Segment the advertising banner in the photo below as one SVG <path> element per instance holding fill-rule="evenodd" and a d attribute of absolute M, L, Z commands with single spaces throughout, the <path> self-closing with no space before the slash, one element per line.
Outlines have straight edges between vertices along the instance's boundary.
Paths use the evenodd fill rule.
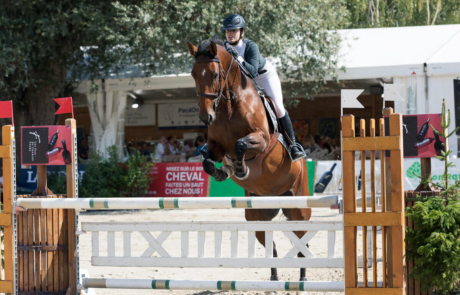
<path fill-rule="evenodd" d="M 188 128 L 207 128 L 204 124 L 199 118 L 199 107 L 197 103 L 193 102 L 194 103 L 158 104 L 158 123 L 159 129 L 165 129 Z"/>
<path fill-rule="evenodd" d="M 155 105 L 144 104 L 138 108 L 133 108 L 130 106 L 127 107 L 126 113 L 126 117 L 125 126 L 152 126 L 156 125 Z"/>
<path fill-rule="evenodd" d="M 315 184 L 315 188 L 317 191 L 321 188 L 324 194 L 341 194 L 342 190 L 340 182 L 341 179 L 342 161 L 319 161 L 316 163 Z M 420 160 L 416 158 L 404 159 L 404 190 L 415 190 L 421 181 L 414 173 L 421 175 L 421 167 Z M 444 162 L 443 162 L 435 158 L 431 160 L 431 173 L 433 182 L 438 182 L 442 181 L 442 175 L 444 172 Z M 460 160 L 459 158 L 448 160 L 456 166 L 448 168 L 450 169 L 449 180 L 453 182 L 460 180 L 460 170 L 456 167 L 460 167 Z M 361 182 L 362 178 L 361 165 L 361 161 L 356 161 L 356 186 L 358 196 L 361 192 L 362 185 Z M 375 161 L 376 191 L 380 195 L 381 187 L 380 159 Z M 370 160 L 366 160 L 366 189 L 368 194 L 370 194 L 371 184 L 371 169 Z"/>
<path fill-rule="evenodd" d="M 403 136 L 404 158 L 427 158 L 434 157 L 437 155 L 441 155 L 441 151 L 445 148 L 441 145 L 446 141 L 433 132 L 432 125 L 438 132 L 442 133 L 443 129 L 441 125 L 441 114 L 425 114 L 421 115 L 403 115 Z M 389 136 L 389 122 L 388 117 L 385 117 L 385 134 Z M 387 151 L 387 158 L 391 154 Z"/>
<path fill-rule="evenodd" d="M 205 197 L 209 196 L 210 176 L 203 171 L 202 163 L 192 162 L 186 162 L 184 163 L 156 163 L 151 172 L 154 178 L 150 185 L 146 197 Z"/>
<path fill-rule="evenodd" d="M 71 164 L 73 159 L 72 152 L 71 139 L 72 135 L 70 126 L 42 126 L 38 127 L 22 127 L 21 132 L 21 161 L 22 165 L 67 165 Z"/>

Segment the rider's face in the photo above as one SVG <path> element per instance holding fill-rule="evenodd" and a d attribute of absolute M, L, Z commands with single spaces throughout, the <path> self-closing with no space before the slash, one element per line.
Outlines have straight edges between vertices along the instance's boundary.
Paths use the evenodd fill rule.
<path fill-rule="evenodd" d="M 240 35 L 241 33 L 240 29 L 237 29 L 233 30 L 226 30 L 226 38 L 229 43 L 233 43 L 238 41 L 240 39 Z"/>

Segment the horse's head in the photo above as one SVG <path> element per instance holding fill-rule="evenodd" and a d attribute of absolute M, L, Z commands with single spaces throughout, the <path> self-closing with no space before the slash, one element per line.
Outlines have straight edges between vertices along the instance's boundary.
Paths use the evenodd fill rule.
<path fill-rule="evenodd" d="M 216 108 L 225 86 L 225 78 L 228 73 L 225 72 L 232 58 L 223 47 L 223 42 L 217 37 L 215 37 L 210 40 L 205 41 L 197 47 L 188 42 L 187 45 L 190 54 L 195 57 L 195 63 L 191 73 L 195 81 L 197 91 L 199 98 L 199 116 L 201 121 L 208 125 L 212 124 L 216 119 Z"/>

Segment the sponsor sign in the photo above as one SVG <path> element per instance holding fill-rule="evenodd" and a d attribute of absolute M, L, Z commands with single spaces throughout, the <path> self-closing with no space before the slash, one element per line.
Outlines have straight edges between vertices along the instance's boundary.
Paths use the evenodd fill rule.
<path fill-rule="evenodd" d="M 144 104 L 140 106 L 138 107 L 140 108 L 135 109 L 131 107 L 127 107 L 126 116 L 126 126 L 152 126 L 156 125 L 155 106 L 155 105 Z"/>
<path fill-rule="evenodd" d="M 427 158 L 434 157 L 437 155 L 441 156 L 441 151 L 445 149 L 442 145 L 446 140 L 434 133 L 432 127 L 436 129 L 438 132 L 442 133 L 443 129 L 441 125 L 441 114 L 425 114 L 421 115 L 403 115 L 403 128 L 402 132 L 403 134 L 404 158 Z M 389 121 L 388 117 L 385 117 L 385 134 L 389 136 Z M 390 157 L 390 153 L 388 150 L 385 156 Z"/>
<path fill-rule="evenodd" d="M 72 163 L 73 155 L 71 127 L 69 126 L 42 126 L 38 127 L 22 127 L 21 132 L 21 160 L 22 165 L 68 165 Z"/>
<path fill-rule="evenodd" d="M 333 171 L 332 178 L 325 189 L 323 194 L 341 194 L 342 192 L 340 182 L 341 177 L 342 161 L 318 161 L 316 165 L 315 184 L 317 184 L 323 175 L 332 168 L 335 163 L 337 165 Z M 409 159 L 404 159 L 404 190 L 415 190 L 422 180 L 414 174 L 421 175 L 421 167 L 420 160 L 416 158 Z M 431 160 L 431 172 L 433 183 L 442 182 L 444 170 L 444 162 L 435 158 Z M 448 168 L 450 173 L 448 178 L 450 182 L 455 182 L 460 180 L 460 170 L 456 167 L 460 167 L 460 160 L 459 158 L 448 160 L 456 166 Z M 375 160 L 375 181 L 377 194 L 380 194 L 381 186 L 380 160 Z M 366 160 L 366 186 L 367 194 L 371 195 L 371 169 L 370 160 Z M 361 192 L 362 184 L 361 185 L 362 175 L 360 179 L 361 169 L 361 165 L 360 161 L 356 161 L 356 186 L 358 196 Z"/>
<path fill-rule="evenodd" d="M 156 163 L 151 172 L 154 178 L 150 185 L 146 197 L 205 197 L 209 195 L 210 176 L 203 171 L 202 163 L 187 162 L 185 163 Z"/>
<path fill-rule="evenodd" d="M 30 169 L 21 168 L 20 171 L 19 176 L 17 180 L 17 188 L 18 194 L 30 194 L 37 189 L 37 166 L 31 166 Z M 50 169 L 47 169 L 47 174 L 50 175 L 53 173 L 57 172 L 61 175 L 66 175 L 66 167 L 62 166 L 56 166 Z M 84 164 L 78 164 L 78 175 L 79 181 L 82 181 L 83 175 L 87 166 Z M 63 192 L 53 192 L 56 193 L 66 193 L 65 191 Z"/>
<path fill-rule="evenodd" d="M 158 104 L 158 123 L 159 129 L 191 128 L 206 128 L 203 122 L 199 119 L 199 108 L 198 104 L 194 102 L 194 103 L 167 104 Z"/>

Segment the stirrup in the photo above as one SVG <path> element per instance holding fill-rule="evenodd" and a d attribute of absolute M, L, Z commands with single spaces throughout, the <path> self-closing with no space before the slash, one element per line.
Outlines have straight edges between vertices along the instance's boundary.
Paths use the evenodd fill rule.
<path fill-rule="evenodd" d="M 306 154 L 303 148 L 300 144 L 296 142 L 294 145 L 290 145 L 289 148 L 289 155 L 291 159 L 292 162 L 295 162 L 300 160 L 304 158 L 306 158 Z M 298 147 L 303 154 L 303 156 L 295 160 L 292 157 L 292 149 L 294 146 Z"/>

